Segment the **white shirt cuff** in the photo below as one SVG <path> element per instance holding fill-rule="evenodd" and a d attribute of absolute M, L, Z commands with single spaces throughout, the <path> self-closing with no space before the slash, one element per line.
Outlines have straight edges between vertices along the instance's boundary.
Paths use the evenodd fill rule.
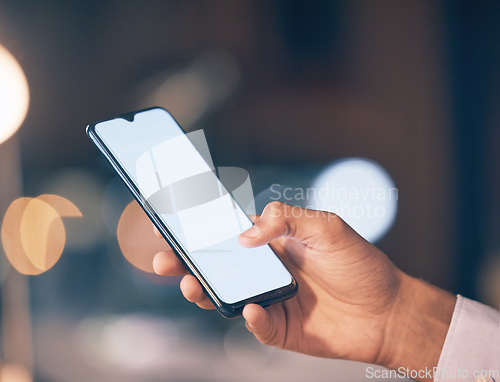
<path fill-rule="evenodd" d="M 434 375 L 434 382 L 480 381 L 482 376 L 489 382 L 491 377 L 495 382 L 500 382 L 500 312 L 492 308 L 458 295 L 457 301 L 438 365 Z"/>

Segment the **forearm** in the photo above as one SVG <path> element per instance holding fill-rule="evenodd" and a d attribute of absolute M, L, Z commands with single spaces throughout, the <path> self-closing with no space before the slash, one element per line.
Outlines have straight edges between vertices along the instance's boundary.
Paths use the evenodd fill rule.
<path fill-rule="evenodd" d="M 438 364 L 439 359 L 452 317 L 457 297 L 449 293 L 425 282 L 411 277 L 402 273 L 400 289 L 388 319 L 387 328 L 380 360 L 382 365 L 395 370 L 404 370 L 408 377 L 408 371 L 413 373 L 412 378 L 421 381 L 433 381 L 432 371 Z"/>

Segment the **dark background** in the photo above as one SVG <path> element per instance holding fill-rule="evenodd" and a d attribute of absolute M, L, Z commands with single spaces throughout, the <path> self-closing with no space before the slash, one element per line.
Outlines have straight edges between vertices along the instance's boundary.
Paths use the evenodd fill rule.
<path fill-rule="evenodd" d="M 205 1 L 50 1 L 4 0 L 0 5 L 0 42 L 20 61 L 30 86 L 30 107 L 26 120 L 16 136 L 0 146 L 0 151 L 19 144 L 22 163 L 23 195 L 35 196 L 45 192 L 58 193 L 57 184 L 73 183 L 75 204 L 80 206 L 85 220 L 73 224 L 76 230 L 89 231 L 88 226 L 103 224 L 95 213 L 113 175 L 85 135 L 85 126 L 92 121 L 150 105 L 150 94 L 167 79 L 184 71 L 205 54 L 222 57 L 238 69 L 238 80 L 234 88 L 187 127 L 205 130 L 216 164 L 254 168 L 273 168 L 277 171 L 301 171 L 309 165 L 318 168 L 343 157 L 366 157 L 379 162 L 391 175 L 399 190 L 398 213 L 394 226 L 378 244 L 402 270 L 454 292 L 500 307 L 499 229 L 500 145 L 500 3 L 495 1 Z M 211 312 L 201 312 L 183 301 L 175 284 L 168 286 L 154 281 L 128 266 L 120 257 L 112 232 L 100 236 L 90 232 L 86 244 L 69 246 L 55 267 L 43 275 L 29 278 L 35 336 L 46 338 L 37 325 L 61 316 L 72 333 L 72 324 L 94 315 L 148 312 L 164 317 L 187 317 L 204 323 L 206 332 L 226 333 L 228 325 Z M 35 377 L 41 380 L 74 380 L 76 374 L 88 377 L 78 366 L 56 373 L 56 360 L 42 355 L 35 342 Z M 211 369 L 204 377 L 189 377 L 189 372 L 176 374 L 178 380 L 227 380 Z M 183 104 L 169 97 L 161 105 L 182 116 Z M 96 372 L 94 380 L 112 380 L 113 366 L 105 377 Z M 127 193 L 118 193 L 124 204 L 129 200 Z M 142 380 L 156 379 L 141 375 Z"/>

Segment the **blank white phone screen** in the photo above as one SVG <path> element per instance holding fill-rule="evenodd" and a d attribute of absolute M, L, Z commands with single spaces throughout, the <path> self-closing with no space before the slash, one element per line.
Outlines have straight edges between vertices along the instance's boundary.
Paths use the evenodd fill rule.
<path fill-rule="evenodd" d="M 290 274 L 268 246 L 249 249 L 241 246 L 237 241 L 239 234 L 251 227 L 252 223 L 218 179 L 212 168 L 204 159 L 168 112 L 162 109 L 152 109 L 136 114 L 132 122 L 122 118 L 118 118 L 96 124 L 95 131 L 145 198 L 169 229 L 221 300 L 230 304 L 289 285 L 292 280 Z"/>

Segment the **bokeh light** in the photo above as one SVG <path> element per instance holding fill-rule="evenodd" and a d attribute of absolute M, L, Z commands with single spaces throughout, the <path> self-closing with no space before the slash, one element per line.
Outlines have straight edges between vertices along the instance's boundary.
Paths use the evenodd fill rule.
<path fill-rule="evenodd" d="M 14 57 L 4 47 L 0 45 L 0 144 L 8 139 L 15 133 L 22 123 L 27 113 L 29 102 L 29 92 L 27 80 L 22 69 Z"/>
<path fill-rule="evenodd" d="M 20 364 L 14 363 L 7 363 L 2 365 L 0 371 L 0 382 L 32 382 L 33 380 L 32 376 L 29 370 L 24 366 Z"/>
<path fill-rule="evenodd" d="M 133 201 L 127 205 L 120 218 L 117 229 L 117 237 L 120 248 L 125 258 L 133 265 L 137 268 L 145 272 L 154 273 L 152 265 L 155 254 L 160 251 L 168 247 L 164 239 L 158 238 L 153 231 L 153 226 L 150 220 L 145 213 L 140 207 L 137 202 Z"/>
<path fill-rule="evenodd" d="M 493 251 L 484 259 L 480 271 L 481 276 L 478 280 L 478 289 L 482 298 L 482 301 L 500 310 L 500 251 Z"/>
<path fill-rule="evenodd" d="M 175 322 L 164 318 L 146 314 L 134 313 L 124 315 L 105 317 L 97 317 L 89 318 L 81 322 L 76 333 L 77 345 L 80 349 L 91 362 L 101 361 L 105 367 L 111 366 L 128 372 L 149 374 L 163 370 L 166 363 L 176 354 L 180 341 L 179 330 Z"/>
<path fill-rule="evenodd" d="M 5 253 L 9 261 L 18 272 L 28 275 L 38 275 L 50 269 L 59 259 L 63 251 L 66 240 L 66 233 L 61 217 L 82 217 L 81 212 L 73 203 L 62 197 L 55 195 L 42 195 L 36 198 L 20 198 L 12 202 L 7 210 L 2 223 L 1 238 Z"/>
<path fill-rule="evenodd" d="M 105 184 L 95 174 L 95 172 L 89 171 L 79 168 L 69 168 L 58 172 L 47 178 L 44 183 L 43 190 L 46 193 L 54 193 L 74 202 L 82 212 L 85 217 L 85 224 L 74 224 L 68 221 L 65 226 L 66 230 L 68 247 L 76 252 L 80 253 L 91 248 L 95 248 L 96 244 L 103 242 L 106 236 L 106 230 L 101 215 L 100 202 Z"/>
<path fill-rule="evenodd" d="M 110 234 L 115 235 L 117 230 L 118 221 L 125 208 L 133 199 L 132 195 L 124 185 L 122 180 L 117 176 L 111 179 L 103 191 L 100 204 L 101 216 L 107 230 Z"/>
<path fill-rule="evenodd" d="M 392 226 L 396 216 L 397 208 L 398 192 L 391 177 L 381 165 L 371 160 L 360 158 L 348 158 L 334 163 L 321 172 L 314 182 L 311 191 L 307 193 L 308 207 L 336 213 L 341 217 L 364 238 L 371 242 L 379 240 Z"/>
<path fill-rule="evenodd" d="M 56 263 L 63 251 L 65 242 L 65 232 L 62 220 L 56 210 L 46 202 L 36 199 L 31 199 L 26 205 L 22 215 L 20 227 L 20 232 L 22 247 L 26 256 L 33 266 L 42 271 L 49 269 Z"/>
<path fill-rule="evenodd" d="M 194 61 L 183 70 L 175 74 L 161 75 L 166 77 L 159 86 L 152 88 L 146 85 L 141 88 L 140 94 L 147 94 L 146 98 L 141 96 L 140 108 L 156 105 L 164 107 L 172 113 L 184 128 L 188 129 L 206 113 L 219 105 L 233 93 L 239 83 L 240 71 L 236 61 L 227 51 L 206 51 L 198 56 Z M 155 85 L 158 79 L 154 81 Z"/>

